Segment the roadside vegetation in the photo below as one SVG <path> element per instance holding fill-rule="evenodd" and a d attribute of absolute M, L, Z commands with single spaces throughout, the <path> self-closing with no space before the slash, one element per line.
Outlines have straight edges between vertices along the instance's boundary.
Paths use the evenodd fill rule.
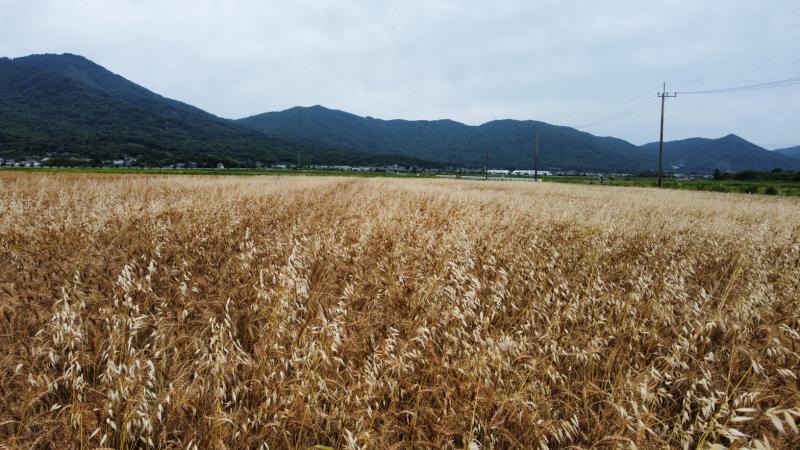
<path fill-rule="evenodd" d="M 0 172 L 0 447 L 15 449 L 64 448 L 162 449 L 395 448 L 493 449 L 516 448 L 703 448 L 798 448 L 800 412 L 800 200 L 793 198 L 537 183 L 302 177 L 176 177 L 133 175 Z"/>
<path fill-rule="evenodd" d="M 715 192 L 749 194 L 800 196 L 800 180 L 785 180 L 760 179 L 747 180 L 725 179 L 698 179 L 678 180 L 666 178 L 662 180 L 662 188 Z M 612 178 L 606 177 L 597 177 L 556 176 L 544 178 L 544 181 L 562 183 L 599 185 L 614 186 L 643 187 L 658 187 L 656 178 L 630 177 L 616 177 Z"/>

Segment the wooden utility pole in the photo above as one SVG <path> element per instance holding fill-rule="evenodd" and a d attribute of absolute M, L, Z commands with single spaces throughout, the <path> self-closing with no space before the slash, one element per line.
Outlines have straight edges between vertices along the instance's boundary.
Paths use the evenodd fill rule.
<path fill-rule="evenodd" d="M 538 181 L 538 169 L 539 147 L 539 131 L 537 128 L 536 137 L 536 141 L 534 157 L 534 181 Z"/>
<path fill-rule="evenodd" d="M 658 171 L 658 179 L 657 183 L 658 187 L 662 187 L 663 167 L 663 155 L 664 133 L 664 120 L 665 102 L 666 98 L 672 97 L 676 97 L 678 95 L 675 93 L 671 94 L 667 94 L 666 89 L 666 83 L 664 83 L 662 87 L 662 92 L 656 95 L 661 98 L 661 109 L 660 132 L 659 152 Z"/>
<path fill-rule="evenodd" d="M 486 147 L 485 154 L 485 180 L 488 180 L 489 160 L 489 151 L 488 147 Z"/>

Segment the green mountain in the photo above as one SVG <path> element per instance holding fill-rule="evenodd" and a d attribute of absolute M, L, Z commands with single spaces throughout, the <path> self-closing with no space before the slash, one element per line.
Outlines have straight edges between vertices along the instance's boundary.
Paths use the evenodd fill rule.
<path fill-rule="evenodd" d="M 241 124 L 268 134 L 290 138 L 304 137 L 322 143 L 378 154 L 393 153 L 436 161 L 461 161 L 466 166 L 483 167 L 489 150 L 489 165 L 494 168 L 531 168 L 537 131 L 540 139 L 539 168 L 554 169 L 586 171 L 655 171 L 657 167 L 658 143 L 638 147 L 626 141 L 610 137 L 600 137 L 568 127 L 533 121 L 499 120 L 476 126 L 471 126 L 449 120 L 427 121 L 383 120 L 355 115 L 318 106 L 293 108 L 283 111 L 266 113 L 237 120 Z M 734 171 L 745 170 L 799 169 L 798 161 L 762 148 L 733 135 L 717 139 L 696 138 L 665 143 L 665 169 L 669 172 L 698 173 L 704 174 L 713 172 L 715 168 Z"/>
<path fill-rule="evenodd" d="M 664 148 L 664 166 L 666 171 L 686 173 L 708 173 L 718 169 L 724 172 L 759 171 L 768 171 L 778 168 L 790 170 L 800 169 L 800 161 L 791 158 L 765 149 L 735 135 L 731 134 L 718 139 L 694 138 L 676 141 L 666 142 Z M 653 157 L 657 157 L 659 143 L 655 142 L 642 146 L 643 150 Z"/>
<path fill-rule="evenodd" d="M 384 163 L 425 164 L 418 160 L 359 153 L 311 142 L 291 142 L 285 139 L 268 136 L 175 100 L 163 97 L 127 80 L 80 56 L 69 54 L 58 55 L 46 54 L 12 59 L 0 57 L 0 157 L 18 159 L 51 157 L 65 162 L 72 158 L 96 162 L 128 156 L 136 157 L 138 162 L 150 165 L 194 161 L 207 165 L 222 162 L 233 165 L 253 165 L 258 161 L 266 163 L 296 161 L 299 155 L 304 162 L 350 164 Z"/>
<path fill-rule="evenodd" d="M 796 146 L 792 147 L 774 150 L 774 152 L 791 158 L 800 160 L 800 146 Z"/>
<path fill-rule="evenodd" d="M 349 149 L 384 154 L 392 153 L 443 162 L 460 162 L 467 166 L 483 167 L 489 150 L 489 166 L 496 168 L 531 168 L 533 163 L 536 133 L 540 134 L 539 168 L 557 168 L 567 170 L 595 170 L 599 171 L 638 170 L 646 165 L 638 148 L 629 142 L 615 138 L 594 136 L 571 128 L 534 121 L 498 120 L 478 126 L 471 126 L 450 120 L 423 121 L 385 120 L 357 116 L 346 112 L 328 109 L 321 106 L 297 107 L 279 112 L 270 112 L 238 120 L 241 124 L 268 134 L 290 138 L 304 138 Z"/>

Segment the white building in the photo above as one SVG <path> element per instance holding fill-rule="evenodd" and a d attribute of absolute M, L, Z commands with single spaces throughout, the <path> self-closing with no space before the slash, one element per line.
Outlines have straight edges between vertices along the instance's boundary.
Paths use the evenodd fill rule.
<path fill-rule="evenodd" d="M 489 169 L 488 172 L 488 174 L 495 175 L 508 175 L 510 172 L 508 170 L 498 169 Z"/>
<path fill-rule="evenodd" d="M 519 175 L 532 176 L 536 173 L 535 172 L 534 170 L 515 170 L 511 173 L 514 175 Z M 538 173 L 539 176 L 552 176 L 551 171 L 539 170 Z"/>

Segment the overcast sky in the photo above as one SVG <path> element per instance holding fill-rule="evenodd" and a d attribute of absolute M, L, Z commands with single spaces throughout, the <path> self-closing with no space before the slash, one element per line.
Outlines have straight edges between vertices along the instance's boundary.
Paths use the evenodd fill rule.
<path fill-rule="evenodd" d="M 78 53 L 161 95 L 184 101 L 223 117 L 238 118 L 263 112 L 316 104 L 380 118 L 427 119 L 448 118 L 475 125 L 498 118 L 533 119 L 573 126 L 594 122 L 650 96 L 653 105 L 641 112 L 585 129 L 595 134 L 617 136 L 639 144 L 658 139 L 657 91 L 665 80 L 671 92 L 735 86 L 800 77 L 800 4 L 799 0 L 583 1 L 572 0 L 440 1 L 433 0 L 177 1 L 76 1 L 0 0 L 0 56 L 18 57 L 33 53 Z M 666 136 L 669 140 L 693 136 L 718 137 L 732 132 L 769 149 L 800 144 L 800 84 L 776 89 L 712 95 L 687 95 L 668 100 Z M 701 82 L 675 83 L 709 77 Z"/>

